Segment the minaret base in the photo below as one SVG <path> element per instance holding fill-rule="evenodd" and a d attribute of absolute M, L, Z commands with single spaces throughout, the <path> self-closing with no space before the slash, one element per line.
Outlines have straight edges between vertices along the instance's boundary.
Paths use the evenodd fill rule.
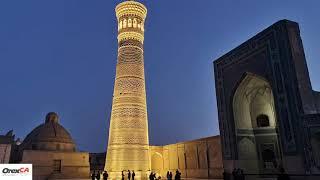
<path fill-rule="evenodd" d="M 145 171 L 147 172 L 139 171 L 135 171 L 135 179 L 138 180 L 148 180 L 149 178 L 149 174 L 150 176 L 151 171 Z M 122 178 L 122 174 L 121 170 L 120 172 L 113 171 L 115 172 L 110 171 L 110 173 L 108 170 L 108 176 L 109 174 L 108 180 L 121 180 Z M 124 179 L 128 179 L 128 171 L 124 171 L 123 174 L 124 172 Z M 131 173 L 132 175 L 132 170 Z"/>

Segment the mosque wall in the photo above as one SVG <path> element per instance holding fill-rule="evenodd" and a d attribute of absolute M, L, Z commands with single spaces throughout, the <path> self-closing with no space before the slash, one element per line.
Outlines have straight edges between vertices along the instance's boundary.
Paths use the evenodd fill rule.
<path fill-rule="evenodd" d="M 313 95 L 315 103 L 317 113 L 320 113 L 320 92 L 316 91 L 313 91 Z"/>
<path fill-rule="evenodd" d="M 187 178 L 221 178 L 223 171 L 221 148 L 220 141 L 220 136 L 215 136 L 211 137 L 195 140 L 162 146 L 150 146 L 151 164 L 151 170 L 157 174 L 157 176 L 166 177 L 167 171 L 170 171 L 175 175 L 176 170 L 178 170 L 182 173 L 182 177 Z"/>
<path fill-rule="evenodd" d="M 81 179 L 88 179 L 90 170 L 89 159 L 89 154 L 84 152 L 69 152 L 47 151 L 41 151 L 25 150 L 23 153 L 22 163 L 33 163 L 33 180 L 58 179 L 68 179 L 72 178 Z"/>
<path fill-rule="evenodd" d="M 11 144 L 1 144 L 0 142 L 0 161 L 1 165 L 3 163 L 9 163 L 10 159 L 11 149 Z"/>
<path fill-rule="evenodd" d="M 319 93 L 312 90 L 298 23 L 287 20 L 280 20 L 242 44 L 214 61 L 216 92 L 223 159 L 225 171 L 230 174 L 234 168 L 242 168 L 246 174 L 270 174 L 279 172 L 279 168 L 284 168 L 288 174 L 298 174 L 302 175 L 307 173 L 318 174 L 320 167 L 319 153 L 320 145 L 319 119 L 320 101 Z"/>
<path fill-rule="evenodd" d="M 0 163 L 7 163 L 11 162 L 13 158 L 12 156 L 16 147 L 15 145 L 16 141 L 15 140 L 15 135 L 14 137 L 13 132 L 12 130 L 7 133 L 3 135 L 0 135 Z"/>

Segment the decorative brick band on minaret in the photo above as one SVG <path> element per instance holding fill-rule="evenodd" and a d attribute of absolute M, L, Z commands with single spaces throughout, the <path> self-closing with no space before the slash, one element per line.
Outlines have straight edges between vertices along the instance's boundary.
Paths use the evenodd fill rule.
<path fill-rule="evenodd" d="M 144 24 L 147 13 L 147 9 L 143 4 L 133 1 L 126 1 L 117 5 L 115 10 L 118 22 L 118 59 L 117 63 L 111 116 L 109 134 L 109 139 L 105 169 L 107 170 L 112 179 L 121 179 L 121 171 L 125 170 L 125 177 L 128 170 L 134 170 L 137 179 L 143 179 L 147 177 L 146 175 L 150 168 L 149 145 L 147 112 L 144 67 L 143 47 L 144 37 Z"/>

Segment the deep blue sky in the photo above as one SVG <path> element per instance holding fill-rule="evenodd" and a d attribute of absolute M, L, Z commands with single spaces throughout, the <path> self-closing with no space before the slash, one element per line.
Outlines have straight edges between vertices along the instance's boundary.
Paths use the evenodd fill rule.
<path fill-rule="evenodd" d="M 107 0 L 82 0 L 30 1 L 21 0 L 19 1 L 0 1 L 0 135 L 13 128 L 17 136 L 23 138 L 35 127 L 43 122 L 47 112 L 56 111 L 60 116 L 60 122 L 70 131 L 80 150 L 100 152 L 106 149 L 117 52 L 116 28 L 117 28 L 114 8 L 119 1 Z M 319 68 L 320 48 L 320 1 L 289 1 L 270 0 L 266 1 L 250 0 L 245 1 L 211 0 L 150 0 L 144 1 L 149 11 L 146 27 L 145 42 L 145 61 L 150 140 L 151 144 L 165 144 L 219 134 L 218 126 L 212 61 L 275 22 L 285 18 L 299 22 L 312 82 L 314 89 L 320 90 Z"/>

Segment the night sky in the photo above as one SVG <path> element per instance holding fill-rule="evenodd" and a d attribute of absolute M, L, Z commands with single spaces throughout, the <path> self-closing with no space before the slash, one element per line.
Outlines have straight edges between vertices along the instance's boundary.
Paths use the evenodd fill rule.
<path fill-rule="evenodd" d="M 54 111 L 60 115 L 60 123 L 71 133 L 80 151 L 101 152 L 106 150 L 113 90 L 117 52 L 117 26 L 114 8 L 121 1 L 107 0 L 64 0 L 47 1 L 21 0 L 19 1 L 0 1 L 0 135 L 12 129 L 18 137 L 23 138 L 34 128 L 43 122 L 47 112 Z M 312 83 L 315 90 L 320 90 L 319 70 L 320 66 L 320 1 L 288 1 L 270 0 L 266 1 L 248 0 L 244 1 L 212 0 L 149 0 L 144 2 L 148 9 L 145 38 L 145 61 L 150 145 L 161 145 L 219 134 L 212 62 L 216 59 L 280 19 L 287 19 L 299 22 Z"/>

